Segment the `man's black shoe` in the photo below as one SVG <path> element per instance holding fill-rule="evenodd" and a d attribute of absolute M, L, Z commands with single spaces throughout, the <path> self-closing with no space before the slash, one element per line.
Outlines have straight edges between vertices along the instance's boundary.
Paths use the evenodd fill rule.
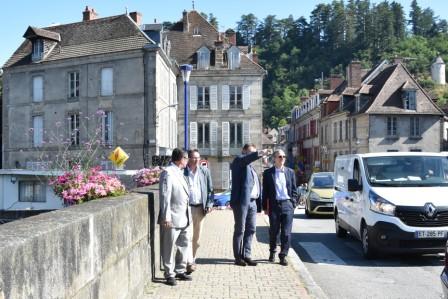
<path fill-rule="evenodd" d="M 245 266 L 247 265 L 245 261 L 242 259 L 236 259 L 235 261 L 235 265 L 241 266 Z"/>
<path fill-rule="evenodd" d="M 275 253 L 271 252 L 269 256 L 269 262 L 273 263 L 275 260 Z"/>
<path fill-rule="evenodd" d="M 177 273 L 175 277 L 180 280 L 189 281 L 193 280 L 192 279 L 192 276 L 185 273 Z"/>
<path fill-rule="evenodd" d="M 178 285 L 177 284 L 177 283 L 174 277 L 170 277 L 166 279 L 166 284 L 172 286 Z"/>
<path fill-rule="evenodd" d="M 288 264 L 288 262 L 285 257 L 281 257 L 283 258 L 280 258 L 280 265 L 285 266 L 289 265 Z"/>
<path fill-rule="evenodd" d="M 257 266 L 257 262 L 254 261 L 250 258 L 244 258 L 244 261 L 248 264 L 246 265 L 253 266 Z"/>

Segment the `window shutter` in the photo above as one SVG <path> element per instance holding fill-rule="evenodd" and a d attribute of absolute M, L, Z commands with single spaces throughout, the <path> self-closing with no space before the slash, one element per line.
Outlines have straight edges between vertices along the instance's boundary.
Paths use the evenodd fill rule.
<path fill-rule="evenodd" d="M 229 122 L 222 122 L 222 156 L 228 156 L 230 155 L 229 151 L 230 141 L 230 126 Z"/>
<path fill-rule="evenodd" d="M 214 85 L 210 86 L 210 109 L 212 110 L 216 110 L 218 109 L 217 96 L 218 98 L 217 91 L 217 85 Z"/>
<path fill-rule="evenodd" d="M 190 143 L 189 141 L 190 147 L 191 149 L 195 149 L 197 148 L 198 136 L 198 129 L 197 122 L 190 122 Z"/>
<path fill-rule="evenodd" d="M 223 85 L 222 88 L 222 110 L 229 110 L 230 95 L 229 90 L 229 85 Z"/>
<path fill-rule="evenodd" d="M 210 139 L 211 155 L 217 155 L 217 151 L 216 153 L 217 147 L 217 131 L 218 123 L 215 121 L 211 121 L 210 124 Z"/>
<path fill-rule="evenodd" d="M 223 162 L 222 164 L 221 162 L 222 178 L 222 189 L 228 189 L 230 184 L 229 185 L 230 178 L 229 167 L 229 163 L 227 162 Z"/>
<path fill-rule="evenodd" d="M 189 100 L 190 104 L 190 110 L 197 110 L 197 86 L 190 86 L 190 96 Z"/>
<path fill-rule="evenodd" d="M 35 147 L 40 146 L 42 145 L 43 137 L 43 120 L 42 116 L 36 116 L 34 117 L 33 118 L 33 144 Z"/>
<path fill-rule="evenodd" d="M 248 121 L 244 121 L 243 124 L 243 144 L 251 143 L 250 142 L 250 122 Z"/>
<path fill-rule="evenodd" d="M 243 85 L 243 110 L 245 110 L 249 109 L 250 105 L 250 86 L 247 85 Z"/>
<path fill-rule="evenodd" d="M 113 69 L 111 68 L 103 68 L 101 71 L 101 96 L 109 96 L 113 95 Z"/>
<path fill-rule="evenodd" d="M 41 102 L 43 98 L 43 77 L 41 76 L 35 76 L 37 77 L 33 77 L 33 101 L 37 102 Z"/>

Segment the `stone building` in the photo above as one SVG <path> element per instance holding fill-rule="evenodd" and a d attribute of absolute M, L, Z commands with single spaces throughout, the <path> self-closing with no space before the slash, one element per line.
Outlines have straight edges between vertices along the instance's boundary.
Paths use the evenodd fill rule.
<path fill-rule="evenodd" d="M 443 111 L 435 105 L 428 93 L 423 89 L 400 61 L 390 63 L 385 60 L 365 75 L 358 62 L 352 62 L 349 66 L 347 79 L 336 88 L 331 95 L 324 99 L 322 107 L 321 129 L 324 133 L 322 145 L 326 147 L 324 170 L 332 171 L 336 157 L 341 154 L 398 151 L 418 151 L 439 152 L 442 147 L 442 127 Z"/>
<path fill-rule="evenodd" d="M 246 143 L 254 143 L 259 149 L 262 145 L 262 81 L 266 72 L 257 62 L 256 53 L 249 53 L 247 47 L 239 47 L 236 43 L 236 33 L 231 29 L 222 34 L 208 22 L 196 10 L 182 12 L 183 16 L 181 20 L 173 25 L 167 33 L 168 38 L 171 43 L 172 54 L 178 64 L 191 64 L 193 67 L 188 86 L 189 107 L 184 107 L 183 102 L 184 97 L 182 77 L 178 77 L 178 100 L 179 104 L 178 117 L 178 141 L 179 145 L 184 145 L 184 127 L 189 130 L 189 147 L 199 149 L 202 157 L 207 159 L 214 183 L 215 189 L 226 189 L 230 187 L 229 174 L 229 163 L 233 160 L 234 156 L 240 154 L 242 146 Z M 189 124 L 184 125 L 184 108 L 188 110 Z M 261 162 L 257 166 L 261 169 Z"/>
<path fill-rule="evenodd" d="M 141 14 L 136 12 L 111 17 L 99 18 L 93 9 L 86 7 L 81 22 L 53 26 L 44 28 L 28 27 L 25 32 L 23 42 L 4 66 L 3 145 L 3 168 L 18 168 L 41 169 L 47 167 L 46 161 L 53 161 L 62 148 L 73 154 L 81 152 L 84 147 L 96 142 L 100 144 L 95 160 L 105 168 L 112 167 L 107 158 L 114 147 L 119 146 L 130 155 L 125 168 L 136 169 L 151 165 L 154 157 L 167 154 L 177 145 L 176 118 L 177 91 L 176 80 L 177 69 L 169 59 L 169 43 L 161 41 L 155 42 L 140 28 Z M 164 109 L 169 106 L 174 108 Z"/>

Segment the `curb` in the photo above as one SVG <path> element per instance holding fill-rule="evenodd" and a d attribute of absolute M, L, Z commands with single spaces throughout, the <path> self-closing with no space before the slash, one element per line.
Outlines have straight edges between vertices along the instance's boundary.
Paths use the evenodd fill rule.
<path fill-rule="evenodd" d="M 323 291 L 319 285 L 315 282 L 310 273 L 294 249 L 294 248 L 290 247 L 288 256 L 292 266 L 298 273 L 300 278 L 309 294 L 311 297 L 316 298 L 328 299 L 328 297 Z M 263 220 L 264 218 L 265 223 L 269 225 L 269 218 L 267 215 L 263 215 Z"/>

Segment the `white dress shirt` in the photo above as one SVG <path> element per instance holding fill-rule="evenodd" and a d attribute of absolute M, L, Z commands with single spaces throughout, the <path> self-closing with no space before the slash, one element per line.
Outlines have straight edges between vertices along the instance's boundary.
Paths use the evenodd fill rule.
<path fill-rule="evenodd" d="M 188 166 L 188 170 L 189 176 L 188 175 L 189 186 L 189 190 L 190 198 L 189 203 L 192 205 L 197 205 L 202 203 L 201 200 L 201 190 L 200 186 L 199 173 L 198 175 L 199 170 L 197 167 L 195 172 L 193 172 Z"/>
<path fill-rule="evenodd" d="M 259 182 L 258 177 L 253 167 L 250 167 L 254 182 L 254 185 L 251 192 L 251 198 L 254 199 L 258 198 L 260 193 L 259 186 Z"/>
<path fill-rule="evenodd" d="M 275 167 L 275 179 L 276 199 L 279 200 L 286 200 L 290 199 L 290 196 L 288 195 L 286 183 L 286 178 L 285 171 L 284 167 L 280 168 Z"/>

